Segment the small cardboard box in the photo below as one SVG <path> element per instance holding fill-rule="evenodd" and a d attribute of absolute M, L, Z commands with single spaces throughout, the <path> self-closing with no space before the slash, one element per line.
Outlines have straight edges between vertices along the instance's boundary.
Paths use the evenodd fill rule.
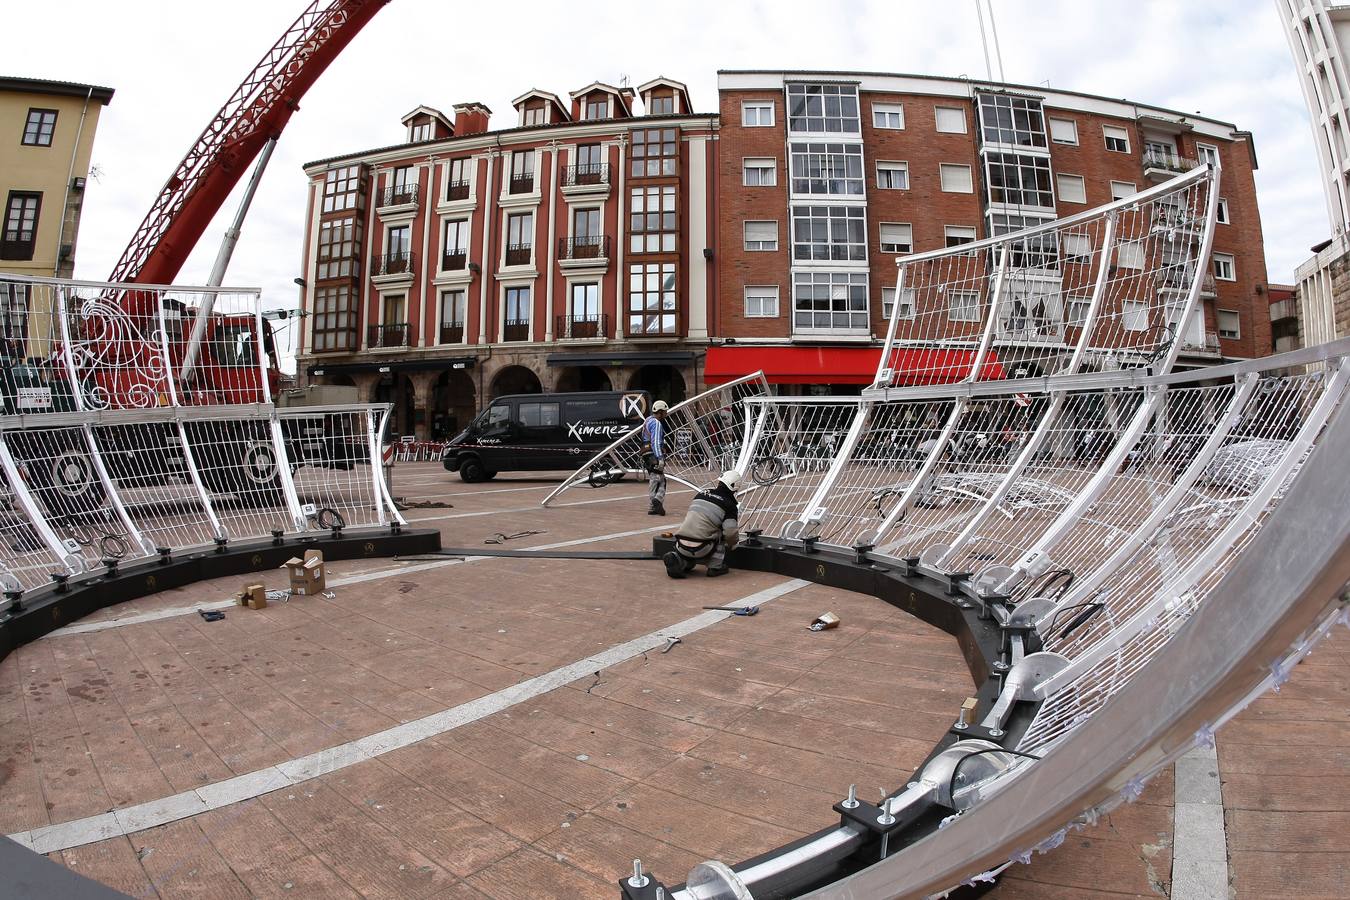
<path fill-rule="evenodd" d="M 264 585 L 259 583 L 246 584 L 238 596 L 239 604 L 255 610 L 266 608 L 268 604 Z"/>
<path fill-rule="evenodd" d="M 312 596 L 323 592 L 326 587 L 326 573 L 322 551 L 315 549 L 310 549 L 306 551 L 303 559 L 291 558 L 282 567 L 288 571 L 290 582 L 290 589 L 293 594 Z"/>

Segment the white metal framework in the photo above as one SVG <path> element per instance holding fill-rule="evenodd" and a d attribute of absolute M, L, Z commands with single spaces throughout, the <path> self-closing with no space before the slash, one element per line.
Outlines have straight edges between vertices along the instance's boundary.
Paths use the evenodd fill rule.
<path fill-rule="evenodd" d="M 388 407 L 354 406 L 279 409 L 271 403 L 277 379 L 271 338 L 255 291 L 89 283 L 0 275 L 0 585 L 7 590 L 29 590 L 50 584 L 54 575 L 71 580 L 110 564 L 156 556 L 160 548 L 175 550 L 267 536 L 402 522 L 380 475 L 378 440 Z"/>

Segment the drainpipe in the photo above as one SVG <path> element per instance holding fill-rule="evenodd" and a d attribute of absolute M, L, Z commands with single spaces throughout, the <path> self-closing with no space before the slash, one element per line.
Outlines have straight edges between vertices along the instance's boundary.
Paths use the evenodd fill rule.
<path fill-rule="evenodd" d="M 52 277 L 58 277 L 61 263 L 60 247 L 63 242 L 59 238 L 64 236 L 66 227 L 65 219 L 67 214 L 72 182 L 83 129 L 92 95 L 92 86 L 87 92 L 73 145 L 66 183 L 62 207 L 62 220 L 58 240 L 57 257 L 53 269 Z M 72 245 L 74 239 L 72 235 Z"/>

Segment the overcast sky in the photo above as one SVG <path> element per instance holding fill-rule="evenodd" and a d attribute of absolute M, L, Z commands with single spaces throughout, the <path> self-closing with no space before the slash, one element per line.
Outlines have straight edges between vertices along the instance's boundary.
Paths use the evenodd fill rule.
<path fill-rule="evenodd" d="M 401 116 L 422 103 L 449 112 L 452 105 L 476 99 L 494 109 L 493 128 L 515 125 L 509 100 L 533 86 L 564 95 L 593 81 L 641 83 L 660 74 L 688 83 L 696 111 L 715 111 L 717 68 L 830 69 L 986 77 L 974 0 L 850 0 L 812 3 L 693 0 L 668 6 L 602 2 L 463 3 L 446 0 L 391 0 L 311 89 L 281 139 L 248 220 L 225 283 L 262 287 L 268 308 L 296 305 L 305 196 L 304 162 L 404 140 Z M 1262 0 L 994 0 L 1006 80 L 1118 97 L 1217 118 L 1253 132 L 1260 166 L 1257 181 L 1270 281 L 1287 283 L 1311 246 L 1329 235 L 1306 109 L 1274 2 Z M 0 74 L 94 83 L 117 91 L 99 126 L 76 260 L 77 278 L 105 279 L 166 178 L 233 89 L 303 8 L 304 0 L 234 0 L 228 4 L 186 0 L 41 0 L 9 3 L 0 15 L 8 38 Z M 204 281 L 236 200 L 231 198 L 178 278 L 180 284 Z"/>

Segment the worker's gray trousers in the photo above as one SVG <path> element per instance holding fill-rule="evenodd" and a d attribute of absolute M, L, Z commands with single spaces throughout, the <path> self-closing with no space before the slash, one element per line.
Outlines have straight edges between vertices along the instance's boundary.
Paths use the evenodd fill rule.
<path fill-rule="evenodd" d="M 666 478 L 663 473 L 658 471 L 648 473 L 649 486 L 648 487 L 649 499 L 651 506 L 663 505 L 664 498 L 666 493 Z"/>

